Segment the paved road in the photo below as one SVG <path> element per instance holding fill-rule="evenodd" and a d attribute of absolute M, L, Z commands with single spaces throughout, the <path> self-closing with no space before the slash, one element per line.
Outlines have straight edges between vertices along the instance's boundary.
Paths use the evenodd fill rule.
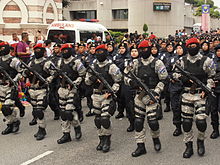
<path fill-rule="evenodd" d="M 194 145 L 194 154 L 191 159 L 186 160 L 182 158 L 182 152 L 184 151 L 185 147 L 182 141 L 183 136 L 177 137 L 173 137 L 172 134 L 174 128 L 172 124 L 172 113 L 170 112 L 164 114 L 164 119 L 160 121 L 162 150 L 158 153 L 153 149 L 153 144 L 149 132 L 147 132 L 147 140 L 146 144 L 147 154 L 138 158 L 131 158 L 131 153 L 136 147 L 134 139 L 134 133 L 127 133 L 126 130 L 128 123 L 127 119 L 119 120 L 112 118 L 113 126 L 113 132 L 111 150 L 109 153 L 102 153 L 95 150 L 98 140 L 96 133 L 96 129 L 93 122 L 93 117 L 86 118 L 82 124 L 83 137 L 79 142 L 74 139 L 74 129 L 72 132 L 72 137 L 74 140 L 72 142 L 60 145 L 56 144 L 56 140 L 62 136 L 60 125 L 60 121 L 53 121 L 53 115 L 49 108 L 46 113 L 47 123 L 47 137 L 42 141 L 36 141 L 32 135 L 38 130 L 36 126 L 29 127 L 28 123 L 31 119 L 31 107 L 26 107 L 26 116 L 20 120 L 22 122 L 20 131 L 16 134 L 12 134 L 5 136 L 0 135 L 0 165 L 19 165 L 35 158 L 40 160 L 38 160 L 32 163 L 34 165 L 87 165 L 140 165 L 144 164 L 157 165 L 192 165 L 220 165 L 220 138 L 216 140 L 212 140 L 208 137 L 212 131 L 210 125 L 208 127 L 206 145 L 206 153 L 204 157 L 199 157 L 196 152 L 196 145 Z M 2 121 L 2 114 L 0 114 L 0 130 L 4 130 L 5 126 Z M 44 158 L 39 158 L 39 155 L 49 153 Z M 84 106 L 85 112 L 87 112 L 87 108 Z"/>

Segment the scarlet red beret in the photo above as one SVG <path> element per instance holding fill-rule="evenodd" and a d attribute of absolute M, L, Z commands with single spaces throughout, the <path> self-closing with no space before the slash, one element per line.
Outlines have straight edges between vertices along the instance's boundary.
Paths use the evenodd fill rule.
<path fill-rule="evenodd" d="M 34 49 L 39 48 L 45 48 L 45 45 L 43 43 L 39 43 L 37 44 L 33 47 Z"/>
<path fill-rule="evenodd" d="M 107 50 L 107 46 L 104 44 L 100 44 L 102 45 L 97 46 L 95 50 L 96 51 L 99 49 L 103 49 Z"/>
<path fill-rule="evenodd" d="M 149 42 L 147 40 L 143 40 L 139 45 L 138 48 L 144 48 L 149 47 Z"/>
<path fill-rule="evenodd" d="M 61 51 L 66 48 L 72 48 L 72 45 L 70 44 L 63 44 L 61 47 Z"/>
<path fill-rule="evenodd" d="M 9 45 L 9 43 L 8 42 L 4 42 L 4 41 L 0 43 L 0 47 L 7 45 Z"/>
<path fill-rule="evenodd" d="M 199 40 L 196 38 L 190 38 L 186 43 L 186 47 L 189 45 L 194 43 L 195 44 L 199 44 Z"/>

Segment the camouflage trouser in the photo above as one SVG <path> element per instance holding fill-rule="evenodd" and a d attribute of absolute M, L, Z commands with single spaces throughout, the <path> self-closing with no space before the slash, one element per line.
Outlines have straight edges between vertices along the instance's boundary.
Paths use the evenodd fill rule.
<path fill-rule="evenodd" d="M 44 112 L 47 106 L 47 89 L 29 89 L 30 98 L 32 107 L 33 107 L 33 112 L 32 112 L 34 116 L 35 117 L 37 118 L 37 122 L 38 126 L 42 128 L 46 128 L 46 125 Z M 37 113 L 43 113 L 43 117 L 39 119 L 39 116 L 34 113 L 37 111 L 39 112 Z"/>
<path fill-rule="evenodd" d="M 150 99 L 148 95 L 143 97 L 144 98 L 139 98 L 139 97 L 138 93 L 135 97 L 134 102 L 135 100 L 135 138 L 137 143 L 144 143 L 146 139 L 146 131 L 144 125 L 145 116 L 147 116 L 148 125 L 149 125 L 152 137 L 153 138 L 158 138 L 160 133 L 159 126 L 159 124 L 156 117 L 156 111 L 159 105 L 160 104 L 155 103 L 153 104 L 149 104 Z M 153 126 L 152 124 L 153 121 Z M 156 122 L 156 126 L 155 124 Z"/>
<path fill-rule="evenodd" d="M 6 122 L 6 124 L 11 124 L 16 121 L 18 120 L 16 116 L 17 116 L 17 112 L 14 110 L 15 104 L 14 106 L 15 102 L 15 101 L 11 99 L 11 95 L 12 87 L 0 85 L 0 101 L 2 104 L 2 106 L 10 106 L 10 107 L 12 111 L 11 115 L 9 115 L 5 116 L 3 112 L 3 114 L 5 118 Z"/>
<path fill-rule="evenodd" d="M 190 141 L 193 141 L 193 135 L 192 124 L 188 127 L 189 124 L 184 121 L 189 121 L 193 122 L 193 117 L 195 113 L 195 118 L 196 122 L 201 121 L 204 123 L 205 123 L 204 128 L 202 128 L 196 124 L 196 125 L 198 129 L 198 133 L 197 138 L 201 140 L 203 140 L 205 139 L 206 121 L 207 116 L 205 110 L 205 106 L 206 98 L 201 99 L 200 94 L 195 94 L 185 93 L 183 94 L 182 95 L 182 101 L 181 105 L 182 113 L 183 124 L 184 136 L 184 142 L 186 143 Z M 184 130 L 184 129 L 186 126 L 186 129 Z M 187 129 L 189 129 L 186 131 L 184 131 Z M 191 130 L 190 128 L 191 126 Z"/>
<path fill-rule="evenodd" d="M 92 97 L 93 105 L 92 112 L 95 113 L 96 117 L 95 118 L 95 124 L 97 128 L 97 132 L 98 136 L 102 136 L 107 135 L 105 136 L 111 135 L 111 126 L 110 117 L 106 112 L 108 111 L 110 103 L 112 100 L 111 98 L 107 99 L 104 98 L 104 94 L 94 94 L 90 97 Z M 102 124 L 102 119 L 107 117 L 107 121 L 109 125 L 108 126 L 104 128 Z"/>
<path fill-rule="evenodd" d="M 78 127 L 80 124 L 78 117 L 78 115 L 75 109 L 74 103 L 76 90 L 74 89 L 70 90 L 66 88 L 62 88 L 61 86 L 58 91 L 59 97 L 59 101 L 61 112 L 61 124 L 62 130 L 64 133 L 68 133 L 71 132 L 71 124 L 74 127 Z M 68 111 L 69 113 L 64 113 Z M 65 115 L 67 114 L 68 116 Z"/>

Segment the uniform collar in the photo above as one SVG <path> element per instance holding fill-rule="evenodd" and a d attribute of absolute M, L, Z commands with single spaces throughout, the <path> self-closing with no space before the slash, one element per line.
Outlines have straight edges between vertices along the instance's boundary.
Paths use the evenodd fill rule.
<path fill-rule="evenodd" d="M 2 60 L 5 61 L 12 57 L 9 53 L 8 55 L 6 55 L 2 56 Z"/>
<path fill-rule="evenodd" d="M 103 62 L 99 62 L 97 59 L 97 63 L 99 67 L 103 67 L 108 64 L 108 60 L 107 59 Z"/>
<path fill-rule="evenodd" d="M 64 58 L 64 63 L 68 63 L 73 60 L 74 57 L 72 56 L 67 59 Z"/>
<path fill-rule="evenodd" d="M 45 59 L 46 58 L 42 57 L 38 59 L 35 58 L 34 62 L 37 64 L 38 64 L 45 60 Z"/>

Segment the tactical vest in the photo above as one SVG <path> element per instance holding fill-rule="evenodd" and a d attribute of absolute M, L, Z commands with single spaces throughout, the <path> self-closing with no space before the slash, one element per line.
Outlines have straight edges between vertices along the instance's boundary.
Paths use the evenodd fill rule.
<path fill-rule="evenodd" d="M 214 79 L 218 81 L 218 82 L 215 83 L 216 87 L 215 87 L 214 91 L 219 94 L 220 92 L 220 61 L 219 58 L 216 62 L 216 74 Z"/>
<path fill-rule="evenodd" d="M 75 81 L 79 76 L 78 72 L 77 70 L 73 70 L 73 65 L 74 67 L 75 63 L 74 61 L 76 60 L 74 57 L 74 59 L 70 61 L 70 62 L 66 64 L 64 63 L 64 59 L 62 59 L 61 66 L 61 68 L 60 68 L 62 72 L 63 72 L 73 81 Z"/>
<path fill-rule="evenodd" d="M 9 74 L 12 79 L 16 77 L 17 73 L 18 73 L 16 69 L 12 68 L 10 65 L 14 57 L 11 57 L 5 61 L 2 60 L 2 58 L 0 58 L 0 66 L 4 68 L 5 71 Z"/>
<path fill-rule="evenodd" d="M 143 64 L 140 58 L 138 66 L 138 71 L 137 76 L 151 89 L 155 88 L 159 82 L 159 78 L 157 73 L 155 73 L 155 64 L 158 59 L 155 58 L 150 64 L 146 65 Z"/>
<path fill-rule="evenodd" d="M 55 55 L 49 58 L 49 61 L 50 59 L 52 63 L 56 66 L 58 65 L 58 61 L 62 58 L 59 56 Z"/>
<path fill-rule="evenodd" d="M 184 64 L 184 70 L 189 72 L 194 76 L 198 78 L 199 80 L 205 84 L 207 83 L 207 80 L 208 76 L 203 69 L 203 67 L 204 63 L 207 58 L 206 56 L 203 56 L 202 59 L 198 60 L 194 63 L 191 63 L 188 59 L 187 61 L 187 56 L 184 56 L 182 60 L 183 60 Z M 193 84 L 187 82 L 183 82 L 185 87 L 189 87 Z"/>
<path fill-rule="evenodd" d="M 112 63 L 109 63 L 103 67 L 98 67 L 100 66 L 96 63 L 95 65 L 94 63 L 94 70 L 100 74 L 101 74 L 101 75 L 109 84 L 111 87 L 114 83 L 114 79 L 113 81 L 111 74 L 110 76 L 109 71 L 110 65 L 112 65 Z M 95 89 L 99 89 L 98 88 L 100 84 L 95 84 L 94 87 Z"/>
<path fill-rule="evenodd" d="M 44 68 L 43 70 L 45 64 L 47 61 L 46 59 L 41 62 L 36 64 L 34 61 L 34 59 L 32 62 L 30 66 L 30 68 L 38 73 L 45 79 L 51 75 L 45 71 L 44 72 Z M 31 83 L 35 84 L 37 79 L 38 78 L 34 75 L 32 76 L 29 77 L 29 78 L 31 82 Z M 42 84 L 41 85 L 42 81 L 41 83 L 40 81 L 40 86 L 44 84 Z"/>

